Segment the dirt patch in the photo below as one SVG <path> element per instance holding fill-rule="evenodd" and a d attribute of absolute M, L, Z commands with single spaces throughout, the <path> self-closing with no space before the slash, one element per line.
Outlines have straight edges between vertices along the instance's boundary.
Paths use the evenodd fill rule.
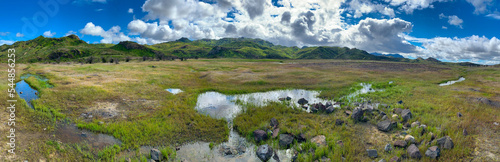
<path fill-rule="evenodd" d="M 473 102 L 485 104 L 493 107 L 500 108 L 500 101 L 494 101 L 487 98 L 481 97 L 476 98 L 474 97 L 470 97 L 472 98 L 468 98 L 470 99 L 468 100 Z"/>
<path fill-rule="evenodd" d="M 122 111 L 117 109 L 118 103 L 104 102 L 97 102 L 91 107 L 86 109 L 85 112 L 80 115 L 80 116 L 84 118 L 91 119 L 95 117 L 106 119 L 117 117 L 120 117 L 127 118 L 123 115 Z"/>
<path fill-rule="evenodd" d="M 476 148 L 474 150 L 474 159 L 471 161 L 500 161 L 500 126 L 494 124 L 490 122 L 489 123 L 485 123 L 479 126 L 480 133 L 479 134 L 475 141 Z"/>
<path fill-rule="evenodd" d="M 376 126 L 373 125 L 368 123 L 363 123 L 365 124 L 359 124 L 361 127 L 364 133 L 365 139 L 365 144 L 370 147 L 377 148 L 383 148 L 386 144 L 391 143 L 391 134 L 379 131 Z"/>
<path fill-rule="evenodd" d="M 54 133 L 55 138 L 59 141 L 65 143 L 85 143 L 89 144 L 90 147 L 100 149 L 115 144 L 121 144 L 121 142 L 113 137 L 109 135 L 103 134 L 98 134 L 91 132 L 87 130 L 78 129 L 74 124 L 60 124 Z"/>

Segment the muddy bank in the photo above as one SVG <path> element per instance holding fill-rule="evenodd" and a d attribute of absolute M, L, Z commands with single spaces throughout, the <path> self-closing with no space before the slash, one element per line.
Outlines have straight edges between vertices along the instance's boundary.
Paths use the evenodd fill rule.
<path fill-rule="evenodd" d="M 59 124 L 54 132 L 54 135 L 57 140 L 62 142 L 64 143 L 73 144 L 78 143 L 83 144 L 87 144 L 92 148 L 97 149 L 101 149 L 107 146 L 110 146 L 116 144 L 121 145 L 121 141 L 120 141 L 112 136 L 104 134 L 98 133 L 94 133 L 87 130 L 79 129 L 77 128 L 75 124 Z"/>

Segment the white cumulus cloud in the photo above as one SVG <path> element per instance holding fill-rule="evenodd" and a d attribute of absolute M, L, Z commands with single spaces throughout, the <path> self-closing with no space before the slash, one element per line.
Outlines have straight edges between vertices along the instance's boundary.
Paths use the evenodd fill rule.
<path fill-rule="evenodd" d="M 131 8 L 129 8 L 128 11 L 128 13 L 133 13 L 135 11 Z"/>
<path fill-rule="evenodd" d="M 384 15 L 391 17 L 395 17 L 395 14 L 393 9 L 385 5 L 379 4 L 375 4 L 370 1 L 366 0 L 351 0 L 353 1 L 349 2 L 349 6 L 348 10 L 350 10 L 354 12 L 354 17 L 357 18 L 361 17 L 364 14 L 372 13 L 374 12 L 378 12 Z"/>
<path fill-rule="evenodd" d="M 14 42 L 15 44 L 15 41 L 7 40 L 0 40 L 0 45 L 5 45 L 3 44 L 12 45 Z"/>
<path fill-rule="evenodd" d="M 463 20 L 459 18 L 459 17 L 455 15 L 447 16 L 442 13 L 439 16 L 440 19 L 448 19 L 448 23 L 451 25 L 458 26 L 456 27 L 463 28 L 462 24 L 463 22 Z"/>
<path fill-rule="evenodd" d="M 399 9 L 411 14 L 415 10 L 421 10 L 427 8 L 432 8 L 435 6 L 431 5 L 436 2 L 442 2 L 451 1 L 449 0 L 385 0 L 386 3 L 387 1 L 390 5 L 399 7 Z"/>
<path fill-rule="evenodd" d="M 494 13 L 486 15 L 486 17 L 489 17 L 495 19 L 500 20 L 500 13 Z"/>
<path fill-rule="evenodd" d="M 49 31 L 45 31 L 43 34 L 44 37 L 52 37 L 57 33 L 53 32 L 52 33 L 49 29 Z"/>
<path fill-rule="evenodd" d="M 110 30 L 105 31 L 101 26 L 95 26 L 92 22 L 88 22 L 85 27 L 79 31 L 81 34 L 86 35 L 99 36 L 103 38 L 100 42 L 103 43 L 117 43 L 123 41 L 127 41 L 132 40 L 132 39 L 120 31 L 122 29 L 118 26 L 114 26 L 109 29 Z"/>
<path fill-rule="evenodd" d="M 500 62 L 500 41 L 497 37 L 488 38 L 484 36 L 481 37 L 474 34 L 473 36 L 461 38 L 453 37 L 455 38 L 438 37 L 429 39 L 406 37 L 408 40 L 417 42 L 422 43 L 422 48 L 418 48 L 419 52 L 414 55 L 420 57 L 433 57 L 439 59 L 443 59 L 452 61 L 469 60 L 472 62 L 479 62 L 482 60 L 487 60 L 491 62 Z"/>
<path fill-rule="evenodd" d="M 468 2 L 473 5 L 475 9 L 474 13 L 477 14 L 482 14 L 487 12 L 487 7 L 492 4 L 492 1 L 494 0 L 465 0 Z"/>

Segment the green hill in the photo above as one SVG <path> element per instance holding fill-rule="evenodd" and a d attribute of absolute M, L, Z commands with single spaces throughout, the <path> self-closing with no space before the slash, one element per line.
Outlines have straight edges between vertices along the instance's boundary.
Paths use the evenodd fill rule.
<path fill-rule="evenodd" d="M 144 57 L 153 58 L 159 60 L 168 60 L 178 58 L 236 58 L 259 59 L 269 58 L 272 59 L 332 59 L 355 60 L 375 60 L 404 62 L 434 64 L 453 64 L 451 63 L 444 63 L 434 58 L 409 60 L 411 59 L 380 56 L 376 56 L 355 48 L 319 46 L 320 47 L 305 47 L 303 48 L 275 45 L 270 42 L 260 39 L 242 38 L 223 38 L 218 40 L 204 39 L 192 41 L 186 38 L 182 38 L 176 41 L 162 43 L 151 45 L 142 45 L 135 42 L 127 41 L 121 42 L 117 44 L 88 44 L 80 39 L 75 35 L 58 38 L 47 38 L 40 36 L 32 40 L 24 41 L 18 41 L 11 45 L 4 45 L 0 46 L 0 58 L 7 58 L 7 49 L 12 48 L 16 48 L 16 58 L 18 62 L 48 62 L 71 61 L 80 61 L 90 58 L 105 58 Z M 468 66 L 477 66 L 477 64 L 469 63 L 461 63 L 457 65 Z"/>

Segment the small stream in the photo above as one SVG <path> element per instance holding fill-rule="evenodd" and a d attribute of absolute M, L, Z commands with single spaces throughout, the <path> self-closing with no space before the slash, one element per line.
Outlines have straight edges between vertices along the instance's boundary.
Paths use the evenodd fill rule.
<path fill-rule="evenodd" d="M 34 108 L 32 102 L 34 100 L 38 99 L 38 91 L 33 88 L 27 83 L 26 83 L 24 79 L 16 83 L 16 85 L 15 89 L 20 98 L 24 99 L 28 105 L 29 106 L 32 108 Z"/>
<path fill-rule="evenodd" d="M 465 80 L 465 78 L 463 77 L 461 77 L 457 80 L 453 81 L 447 81 L 449 82 L 439 84 L 439 86 L 446 86 L 454 84 L 458 82 L 461 82 Z"/>

